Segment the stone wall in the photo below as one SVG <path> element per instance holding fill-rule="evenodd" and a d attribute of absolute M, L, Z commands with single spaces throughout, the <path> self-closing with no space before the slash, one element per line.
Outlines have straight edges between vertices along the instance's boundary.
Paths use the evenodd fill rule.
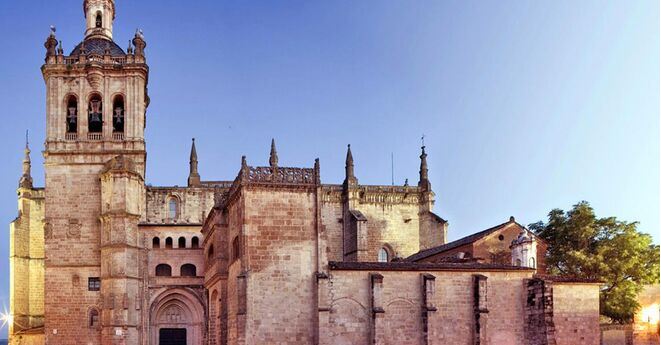
<path fill-rule="evenodd" d="M 309 344 L 313 342 L 315 332 L 312 324 L 314 307 L 313 278 L 316 271 L 315 216 L 315 196 L 314 189 L 306 188 L 253 188 L 249 187 L 243 190 L 244 203 L 243 264 L 248 272 L 247 281 L 247 290 L 246 344 L 268 343 Z"/>
<path fill-rule="evenodd" d="M 10 249 L 9 257 L 10 273 L 9 281 L 10 285 L 10 306 L 15 321 L 13 325 L 9 325 L 9 335 L 20 334 L 32 329 L 39 329 L 43 327 L 44 317 L 44 226 L 43 222 L 44 212 L 44 189 L 35 189 L 19 188 L 18 216 L 10 225 L 9 241 Z M 29 339 L 36 337 L 25 334 L 20 342 L 13 342 L 24 344 L 30 343 Z M 43 328 L 41 337 L 43 341 Z"/>
<path fill-rule="evenodd" d="M 194 224 L 201 224 L 208 214 L 214 204 L 214 187 L 152 187 L 147 187 L 146 204 L 146 211 L 141 220 L 143 223 L 152 224 L 169 224 L 173 223 Z M 168 210 L 168 202 L 172 197 L 178 201 L 179 207 L 177 218 L 170 218 Z"/>
<path fill-rule="evenodd" d="M 353 208 L 361 213 L 367 218 L 366 224 L 367 232 L 365 255 L 366 259 L 361 261 L 377 261 L 379 250 L 384 247 L 388 249 L 390 258 L 397 257 L 403 258 L 420 251 L 420 228 L 421 224 L 420 219 L 421 206 L 419 202 L 419 192 L 417 187 L 391 186 L 358 186 L 353 194 L 357 198 L 351 202 Z M 320 192 L 322 225 L 327 237 L 328 248 L 327 254 L 330 261 L 343 261 L 343 227 L 349 224 L 343 224 L 343 207 L 342 186 L 336 185 L 323 185 Z M 432 222 L 435 226 L 434 232 L 437 236 L 438 245 L 444 243 L 445 226 Z"/>
<path fill-rule="evenodd" d="M 592 284 L 573 283 L 553 282 L 553 319 L 555 326 L 555 336 L 557 345 L 598 345 L 600 336 L 599 325 L 599 284 L 591 283 Z"/>
<path fill-rule="evenodd" d="M 334 270 L 330 272 L 330 287 L 328 293 L 330 309 L 327 323 L 320 324 L 321 344 L 366 344 L 374 340 L 379 344 L 476 344 L 476 339 L 482 339 L 483 344 L 524 344 L 523 279 L 532 276 L 532 270 L 502 271 L 456 270 L 449 271 L 397 270 Z M 476 302 L 474 296 L 474 278 L 477 274 L 487 277 L 485 308 L 490 312 L 481 314 L 481 331 L 476 333 Z M 431 276 L 435 282 L 431 288 L 425 286 L 425 275 Z M 370 278 L 377 273 L 382 276 L 381 282 L 375 284 Z"/>
<path fill-rule="evenodd" d="M 47 229 L 51 229 L 45 235 L 46 257 L 45 284 L 48 288 L 45 293 L 45 329 L 46 343 L 71 344 L 86 342 L 100 343 L 100 329 L 88 327 L 89 319 L 89 311 L 93 308 L 101 309 L 102 303 L 100 291 L 88 291 L 88 278 L 101 276 L 100 226 L 101 202 L 99 172 L 102 168 L 102 164 L 69 165 L 63 162 L 58 164 L 47 158 L 51 164 L 46 168 L 45 219 Z"/>

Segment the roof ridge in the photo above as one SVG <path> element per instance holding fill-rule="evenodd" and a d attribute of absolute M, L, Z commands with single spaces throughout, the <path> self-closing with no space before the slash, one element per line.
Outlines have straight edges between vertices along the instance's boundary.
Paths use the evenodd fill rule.
<path fill-rule="evenodd" d="M 474 242 L 483 237 L 509 224 L 515 224 L 519 226 L 524 227 L 515 221 L 510 220 L 510 221 L 505 222 L 470 235 L 464 237 L 448 243 L 438 246 L 422 250 L 410 256 L 405 259 L 407 261 L 415 261 L 458 247 L 462 245 Z"/>

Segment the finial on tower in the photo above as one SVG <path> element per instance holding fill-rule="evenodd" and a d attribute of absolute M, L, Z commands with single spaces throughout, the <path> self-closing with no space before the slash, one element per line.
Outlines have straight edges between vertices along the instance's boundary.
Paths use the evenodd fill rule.
<path fill-rule="evenodd" d="M 44 45 L 47 51 L 46 54 L 46 59 L 51 56 L 55 56 L 57 53 L 58 40 L 56 39 L 55 32 L 55 26 L 51 25 L 50 28 L 50 33 Z"/>
<path fill-rule="evenodd" d="M 28 132 L 26 129 L 26 141 L 24 153 L 25 154 L 23 162 L 23 173 L 19 181 L 19 187 L 24 188 L 33 188 L 33 181 L 31 175 L 31 161 L 30 156 L 29 141 Z"/>
<path fill-rule="evenodd" d="M 135 48 L 134 49 L 134 54 L 138 57 L 143 57 L 144 59 L 144 50 L 146 47 L 146 43 L 144 39 L 144 35 L 142 30 L 140 29 L 136 29 L 136 32 L 134 38 L 132 42 Z"/>
<path fill-rule="evenodd" d="M 189 162 L 189 169 L 188 186 L 196 186 L 200 185 L 200 176 L 198 172 L 198 159 L 195 144 L 195 138 L 192 138 L 192 143 Z"/>
<path fill-rule="evenodd" d="M 278 164 L 278 157 L 275 142 L 274 138 L 272 138 L 270 155 L 269 162 L 270 166 L 273 168 L 277 168 Z"/>
<path fill-rule="evenodd" d="M 425 151 L 425 146 L 423 145 L 421 148 L 422 152 L 420 156 L 421 161 L 419 175 L 420 173 L 420 178 L 418 186 L 425 191 L 431 191 L 431 184 L 428 178 L 428 174 L 427 155 Z M 424 134 L 422 140 L 424 144 Z"/>
<path fill-rule="evenodd" d="M 351 150 L 350 144 L 348 144 L 346 159 L 345 166 L 345 179 L 344 184 L 345 188 L 351 186 L 356 186 L 358 183 L 358 181 L 354 174 L 354 162 Z"/>

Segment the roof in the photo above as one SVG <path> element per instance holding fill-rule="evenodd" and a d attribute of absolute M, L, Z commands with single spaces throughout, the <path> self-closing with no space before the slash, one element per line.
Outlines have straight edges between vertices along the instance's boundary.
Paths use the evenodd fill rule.
<path fill-rule="evenodd" d="M 329 266 L 331 270 L 361 270 L 384 271 L 431 271 L 435 270 L 450 271 L 533 271 L 535 270 L 529 267 L 505 265 L 501 264 L 490 264 L 473 262 L 467 263 L 429 263 L 407 262 L 340 262 L 330 261 Z"/>
<path fill-rule="evenodd" d="M 110 56 L 122 56 L 126 55 L 122 48 L 117 45 L 114 41 L 96 37 L 98 38 L 89 38 L 78 44 L 73 50 L 70 54 L 71 56 L 76 55 L 80 55 L 81 51 L 81 48 L 84 43 L 87 54 L 94 54 L 105 55 L 106 48 L 110 48 Z"/>
<path fill-rule="evenodd" d="M 433 212 L 429 211 L 429 213 L 437 222 L 442 223 L 447 223 L 447 220 L 444 219 L 439 216 Z"/>
<path fill-rule="evenodd" d="M 584 278 L 569 276 L 546 275 L 542 275 L 536 274 L 533 278 L 541 279 L 547 281 L 558 283 L 565 283 L 588 284 L 603 284 L 603 281 L 596 279 Z"/>
<path fill-rule="evenodd" d="M 507 225 L 514 224 L 524 227 L 514 221 L 513 217 L 509 221 L 487 229 L 443 245 L 423 250 L 406 258 L 405 261 L 417 261 L 443 252 L 465 245 L 470 244 L 506 227 Z"/>
<path fill-rule="evenodd" d="M 357 221 L 367 221 L 367 219 L 361 212 L 357 210 L 352 209 L 348 211 L 355 219 Z"/>

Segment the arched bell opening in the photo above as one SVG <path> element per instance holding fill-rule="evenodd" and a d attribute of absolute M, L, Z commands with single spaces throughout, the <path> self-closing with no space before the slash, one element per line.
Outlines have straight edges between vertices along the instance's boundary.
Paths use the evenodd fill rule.
<path fill-rule="evenodd" d="M 116 95 L 113 101 L 113 133 L 124 133 L 125 127 L 125 112 L 124 97 L 121 95 Z"/>
<path fill-rule="evenodd" d="M 88 129 L 89 133 L 101 133 L 103 128 L 103 114 L 102 116 L 103 107 L 101 95 L 95 93 L 90 96 L 89 100 L 88 109 Z"/>

